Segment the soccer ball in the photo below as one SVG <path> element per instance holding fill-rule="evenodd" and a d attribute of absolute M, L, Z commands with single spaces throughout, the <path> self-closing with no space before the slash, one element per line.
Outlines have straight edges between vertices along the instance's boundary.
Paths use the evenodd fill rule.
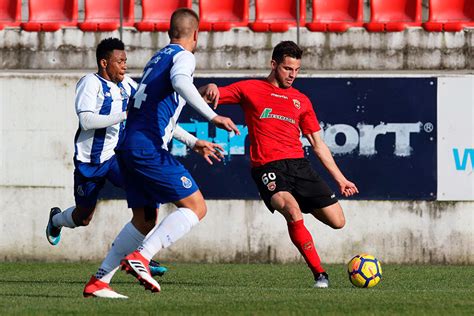
<path fill-rule="evenodd" d="M 349 279 L 354 286 L 362 288 L 369 288 L 374 286 L 378 284 L 381 279 L 382 275 L 382 270 L 380 262 L 374 257 L 370 255 L 366 254 L 355 255 L 349 262 L 348 265 L 348 271 Z"/>

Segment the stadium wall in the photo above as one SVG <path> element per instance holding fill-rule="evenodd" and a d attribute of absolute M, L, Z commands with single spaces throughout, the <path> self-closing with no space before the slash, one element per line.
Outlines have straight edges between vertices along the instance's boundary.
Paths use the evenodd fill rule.
<path fill-rule="evenodd" d="M 46 241 L 44 231 L 50 206 L 67 207 L 73 205 L 72 184 L 73 137 L 78 124 L 73 105 L 75 84 L 82 74 L 76 73 L 71 74 L 19 72 L 2 72 L 0 76 L 0 228 L 0 260 L 39 260 L 58 261 L 101 260 L 114 237 L 131 215 L 124 200 L 104 200 L 99 203 L 94 220 L 88 228 L 63 229 L 63 239 L 59 246 L 53 248 Z M 474 262 L 473 244 L 474 204 L 473 157 L 465 152 L 465 158 L 458 159 L 458 166 L 464 165 L 464 171 L 449 166 L 455 165 L 452 157 L 433 169 L 448 169 L 446 181 L 450 181 L 449 171 L 457 173 L 444 188 L 455 185 L 461 178 L 463 198 L 455 197 L 454 201 L 445 195 L 442 201 L 428 198 L 399 200 L 345 200 L 341 202 L 347 216 L 347 226 L 341 230 L 332 230 L 306 215 L 306 222 L 314 237 L 324 262 L 345 262 L 353 255 L 360 252 L 372 253 L 384 262 L 407 263 L 449 263 L 470 264 Z M 187 236 L 171 248 L 161 252 L 159 260 L 167 261 L 216 262 L 284 262 L 301 261 L 299 254 L 289 240 L 283 218 L 268 212 L 262 202 L 257 200 L 216 199 L 208 201 L 208 216 Z M 456 132 L 456 147 L 468 149 L 473 147 L 473 76 L 438 78 L 438 86 L 447 87 L 438 91 L 438 101 L 444 98 L 438 105 L 438 112 L 448 116 L 450 112 L 455 112 L 455 117 L 441 117 L 438 122 L 461 120 L 463 127 Z M 172 211 L 172 207 L 166 204 L 161 210 L 160 219 Z M 449 111 L 457 103 L 463 103 L 459 111 Z M 452 143 L 449 139 L 443 139 L 449 144 L 445 148 L 450 152 Z M 455 89 L 463 84 L 462 92 Z"/>
<path fill-rule="evenodd" d="M 304 28 L 300 29 L 300 45 L 304 50 L 303 63 L 305 71 L 318 70 L 338 71 L 343 70 L 457 70 L 472 71 L 474 67 L 473 51 L 474 43 L 474 29 L 466 29 L 460 32 L 427 32 L 419 28 L 410 28 L 403 32 L 371 33 L 362 28 L 353 28 L 343 33 L 331 33 L 311 32 Z M 16 28 L 6 28 L 0 32 L 0 69 L 95 69 L 95 48 L 102 38 L 113 36 L 120 37 L 118 32 L 103 33 L 83 32 L 74 28 L 62 29 L 56 32 L 26 32 Z M 235 28 L 227 32 L 200 32 L 196 67 L 205 71 L 229 69 L 233 71 L 251 69 L 267 69 L 273 46 L 283 40 L 297 41 L 297 31 L 295 27 L 284 33 L 257 33 L 245 28 Z M 123 31 L 123 41 L 127 44 L 128 64 L 130 68 L 143 69 L 143 60 L 147 60 L 154 52 L 168 43 L 168 35 L 164 32 L 141 32 L 128 28 Z"/>

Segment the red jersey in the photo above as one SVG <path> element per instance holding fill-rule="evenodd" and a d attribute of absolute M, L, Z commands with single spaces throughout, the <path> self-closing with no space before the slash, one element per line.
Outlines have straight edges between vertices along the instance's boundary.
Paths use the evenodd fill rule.
<path fill-rule="evenodd" d="M 265 80 L 244 80 L 219 89 L 220 93 L 219 104 L 240 104 L 243 109 L 250 139 L 250 158 L 253 167 L 260 166 L 272 161 L 284 159 L 303 158 L 304 153 L 300 139 L 300 129 L 304 135 L 320 131 L 320 127 L 317 118 L 310 100 L 296 89 L 291 87 L 286 89 L 276 87 Z"/>

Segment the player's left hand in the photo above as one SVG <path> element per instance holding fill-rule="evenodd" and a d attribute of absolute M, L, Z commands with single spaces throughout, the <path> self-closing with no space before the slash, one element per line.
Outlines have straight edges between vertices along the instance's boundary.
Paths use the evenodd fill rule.
<path fill-rule="evenodd" d="M 224 150 L 222 146 L 208 141 L 202 140 L 198 139 L 200 140 L 197 140 L 193 149 L 195 152 L 203 156 L 206 161 L 211 165 L 213 165 L 213 160 L 212 162 L 211 158 L 217 161 L 221 161 L 222 158 L 224 158 L 223 152 Z"/>
<path fill-rule="evenodd" d="M 345 180 L 340 183 L 339 184 L 340 189 L 341 193 L 344 197 L 349 197 L 355 194 L 359 193 L 358 189 L 355 184 L 350 181 L 346 180 Z"/>

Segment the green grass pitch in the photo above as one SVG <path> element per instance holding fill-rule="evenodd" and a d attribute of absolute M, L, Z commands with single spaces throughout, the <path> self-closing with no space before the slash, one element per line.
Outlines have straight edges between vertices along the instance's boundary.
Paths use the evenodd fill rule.
<path fill-rule="evenodd" d="M 134 278 L 121 271 L 117 273 L 112 285 L 119 293 L 129 296 L 129 300 L 86 299 L 82 297 L 83 286 L 97 267 L 97 263 L 0 263 L 0 315 L 17 314 L 48 315 L 59 314 L 144 315 L 148 314 L 215 315 L 334 315 L 338 314 L 355 315 L 474 315 L 474 266 L 410 265 L 383 265 L 383 279 L 374 289 L 355 289 L 349 282 L 344 265 L 327 265 L 331 283 L 329 289 L 312 289 L 313 281 L 305 264 L 168 264 L 169 272 L 159 280 L 162 287 L 162 293 L 153 294 L 143 289 Z"/>

